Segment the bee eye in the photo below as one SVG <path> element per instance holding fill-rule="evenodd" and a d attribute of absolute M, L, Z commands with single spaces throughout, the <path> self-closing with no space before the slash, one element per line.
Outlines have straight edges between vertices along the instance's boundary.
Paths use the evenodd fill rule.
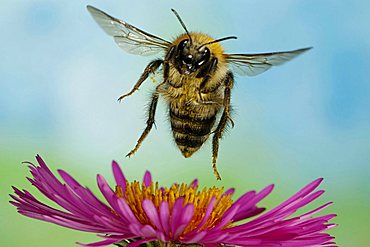
<path fill-rule="evenodd" d="M 198 63 L 199 67 L 201 65 L 210 59 L 210 52 L 208 48 L 205 48 Z"/>
<path fill-rule="evenodd" d="M 203 56 L 204 57 L 205 57 L 209 58 L 210 56 L 210 51 L 207 47 L 204 49 Z"/>
<path fill-rule="evenodd" d="M 188 39 L 184 39 L 186 40 L 183 40 L 179 43 L 178 48 L 178 49 L 182 51 L 186 46 L 189 40 Z"/>

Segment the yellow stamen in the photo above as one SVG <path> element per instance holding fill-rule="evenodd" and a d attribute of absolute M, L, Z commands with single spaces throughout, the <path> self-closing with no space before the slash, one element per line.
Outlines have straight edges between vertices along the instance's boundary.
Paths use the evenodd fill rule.
<path fill-rule="evenodd" d="M 229 209 L 232 204 L 231 195 L 223 195 L 224 188 L 218 188 L 214 187 L 208 188 L 203 188 L 200 192 L 197 187 L 190 186 L 186 184 L 175 184 L 168 188 L 161 189 L 156 181 L 155 185 L 153 181 L 147 188 L 144 183 L 139 183 L 138 180 L 130 183 L 126 181 L 126 189 L 124 192 L 120 186 L 116 186 L 116 195 L 124 199 L 140 222 L 140 223 L 152 225 L 155 228 L 146 214 L 142 207 L 142 203 L 144 199 L 150 199 L 158 210 L 162 201 L 167 201 L 171 212 L 172 209 L 177 198 L 182 197 L 184 200 L 184 204 L 194 204 L 194 214 L 191 221 L 188 225 L 183 234 L 183 235 L 192 231 L 200 224 L 206 212 L 208 206 L 213 197 L 215 197 L 215 201 L 214 206 L 209 218 L 205 223 L 198 231 L 212 228 L 220 222 L 224 213 Z"/>

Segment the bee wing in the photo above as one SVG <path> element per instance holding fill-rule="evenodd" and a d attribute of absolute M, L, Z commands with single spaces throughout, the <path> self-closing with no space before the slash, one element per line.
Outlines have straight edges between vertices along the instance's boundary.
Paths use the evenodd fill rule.
<path fill-rule="evenodd" d="M 260 54 L 226 54 L 226 61 L 231 65 L 233 70 L 240 75 L 245 76 L 254 76 L 262 73 L 274 66 L 280 65 L 292 59 L 313 47 L 309 47 L 307 48 L 299 49 L 291 51 L 280 52 L 276 52 Z"/>
<path fill-rule="evenodd" d="M 155 54 L 168 49 L 171 43 L 165 40 L 148 33 L 125 22 L 121 20 L 115 18 L 96 8 L 92 6 L 87 6 L 88 10 L 94 19 L 105 32 L 109 35 L 113 37 L 117 45 L 127 52 L 138 55 L 146 56 Z"/>

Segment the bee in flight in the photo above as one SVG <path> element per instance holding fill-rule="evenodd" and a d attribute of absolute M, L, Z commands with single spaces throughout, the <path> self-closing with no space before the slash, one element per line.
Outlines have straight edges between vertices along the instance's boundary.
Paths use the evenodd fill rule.
<path fill-rule="evenodd" d="M 156 109 L 159 96 L 163 97 L 168 104 L 170 121 L 174 139 L 183 156 L 187 158 L 199 149 L 212 133 L 212 159 L 213 170 L 217 179 L 221 179 L 216 167 L 220 139 L 228 124 L 235 126 L 230 116 L 231 107 L 230 106 L 231 92 L 234 82 L 233 70 L 241 75 L 254 76 L 267 70 L 273 66 L 280 65 L 289 60 L 310 49 L 306 48 L 290 51 L 259 54 L 225 54 L 220 42 L 230 39 L 236 39 L 235 35 L 231 36 L 215 39 L 203 33 L 195 32 L 189 32 L 177 12 L 172 9 L 183 28 L 185 32 L 170 42 L 146 32 L 119 19 L 115 18 L 92 6 L 87 6 L 88 11 L 104 31 L 114 39 L 118 46 L 127 52 L 138 55 L 146 56 L 164 52 L 164 58 L 151 61 L 146 67 L 131 91 L 119 97 L 119 101 L 133 94 L 149 76 L 162 66 L 163 76 L 163 81 L 157 85 L 151 100 L 145 129 L 138 140 L 136 146 L 126 155 L 130 157 L 136 152 L 150 131 L 154 123 Z"/>

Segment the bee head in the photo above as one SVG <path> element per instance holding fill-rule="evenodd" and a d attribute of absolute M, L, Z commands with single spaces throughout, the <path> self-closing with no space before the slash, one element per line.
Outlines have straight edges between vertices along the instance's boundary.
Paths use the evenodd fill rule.
<path fill-rule="evenodd" d="M 187 38 L 179 40 L 180 41 L 177 45 L 176 49 L 175 62 L 177 64 L 177 68 L 180 73 L 188 75 L 198 70 L 202 66 L 206 64 L 210 60 L 211 56 L 211 52 L 207 46 L 208 45 L 230 39 L 236 39 L 236 36 L 230 36 L 223 38 L 206 42 L 200 43 L 197 38 L 193 39 L 192 36 L 187 29 L 184 23 L 177 12 L 173 9 L 171 9 L 179 21 L 186 33 Z M 198 34 L 194 35 L 199 37 L 204 35 L 203 34 Z"/>
<path fill-rule="evenodd" d="M 184 39 L 178 44 L 177 49 L 177 54 L 176 59 L 179 63 L 178 62 L 179 71 L 182 73 L 186 74 L 190 74 L 196 71 L 203 65 L 208 62 L 211 56 L 211 52 L 210 51 L 207 47 L 203 46 L 199 47 L 200 46 L 196 46 L 188 39 Z"/>

